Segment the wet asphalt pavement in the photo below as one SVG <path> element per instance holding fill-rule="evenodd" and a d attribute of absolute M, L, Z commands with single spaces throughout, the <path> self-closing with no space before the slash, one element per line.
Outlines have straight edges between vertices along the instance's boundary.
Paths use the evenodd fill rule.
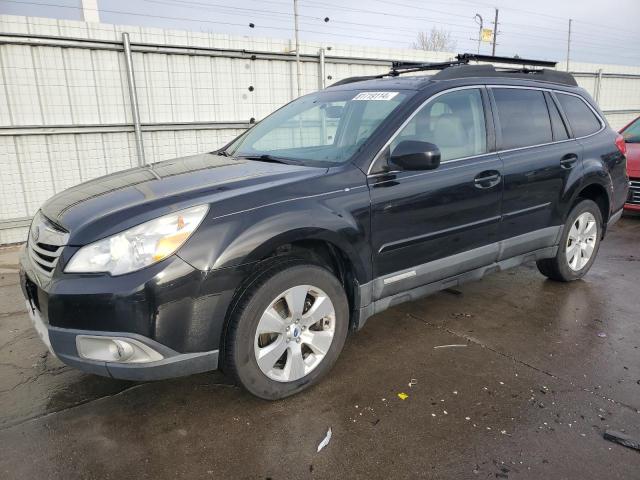
<path fill-rule="evenodd" d="M 65 478 L 245 478 L 256 479 L 315 478 L 379 478 L 640 479 L 640 452 L 603 440 L 602 434 L 607 427 L 640 438 L 640 219 L 626 217 L 611 230 L 589 275 L 582 281 L 564 285 L 545 280 L 532 264 L 490 276 L 484 280 L 396 307 L 369 320 L 365 329 L 351 336 L 335 368 L 318 387 L 278 403 L 261 401 L 229 384 L 219 372 L 147 384 L 115 381 L 74 371 L 47 355 L 26 314 L 11 250 L 0 251 L 0 479 Z M 331 426 L 332 440 L 319 454 L 315 450 Z"/>

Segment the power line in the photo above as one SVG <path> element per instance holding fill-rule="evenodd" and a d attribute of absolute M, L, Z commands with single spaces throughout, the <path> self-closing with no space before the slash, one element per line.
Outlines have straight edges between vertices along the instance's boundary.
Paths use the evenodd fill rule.
<path fill-rule="evenodd" d="M 311 5 L 310 0 L 305 0 L 305 8 L 320 8 L 324 7 L 333 8 L 344 11 L 358 13 L 362 13 L 387 17 L 393 17 L 406 19 L 407 18 L 415 20 L 425 20 L 436 24 L 462 27 L 468 29 L 472 34 L 475 27 L 470 25 L 462 25 L 458 23 L 454 23 L 442 21 L 435 19 L 426 17 L 418 16 L 407 17 L 393 12 L 376 10 L 374 11 L 354 7 L 350 7 L 324 2 L 315 2 Z M 529 29 L 534 28 L 558 32 L 565 36 L 567 32 L 566 28 L 555 28 L 533 24 L 529 24 L 525 25 L 502 21 L 501 23 L 506 25 L 519 26 Z M 459 18 L 460 15 L 441 11 L 413 6 L 418 10 L 435 11 L 435 12 Z M 401 6 L 409 6 L 406 4 L 392 1 L 372 0 L 373 1 L 379 1 L 386 4 L 393 4 Z M 566 22 L 569 18 L 555 17 Z M 623 38 L 617 37 L 617 41 L 625 41 Z M 588 34 L 576 33 L 580 35 L 586 36 Z M 588 36 L 592 39 L 592 34 Z"/>
<path fill-rule="evenodd" d="M 216 11 L 219 4 L 208 4 L 186 0 L 175 0 L 171 1 L 165 0 L 141 0 L 145 2 L 176 6 L 179 7 L 175 2 L 183 4 L 188 8 L 194 8 L 211 11 L 215 10 L 217 14 L 234 15 L 231 13 L 225 13 Z M 406 37 L 410 34 L 402 33 L 398 33 L 398 27 L 386 25 L 355 22 L 331 19 L 329 24 L 340 24 L 367 27 L 367 32 L 372 33 L 371 28 L 390 30 L 394 31 L 394 36 L 402 36 Z M 272 17 L 273 20 L 283 22 L 292 20 L 294 14 L 283 12 L 259 11 L 259 12 L 249 9 L 225 6 L 219 6 L 230 10 L 249 11 L 257 18 L 264 17 L 268 18 L 274 15 L 285 16 L 289 18 Z M 317 26 L 321 23 L 324 24 L 328 23 L 322 17 L 300 14 L 299 17 L 306 18 L 317 21 L 319 23 L 303 22 L 299 23 L 312 26 Z M 466 30 L 450 30 L 448 31 L 466 34 Z M 415 35 L 411 35 L 411 39 L 415 39 Z"/>
<path fill-rule="evenodd" d="M 569 18 L 540 12 L 517 8 L 506 5 L 499 5 L 480 2 L 473 0 L 456 0 L 458 1 L 475 7 L 481 5 L 487 8 L 492 8 L 497 7 L 503 10 L 516 12 L 543 17 L 564 23 L 565 25 Z M 639 31 L 622 29 L 617 25 L 611 25 L 600 23 L 596 23 L 579 19 L 572 19 L 572 23 L 575 22 L 610 31 L 622 32 L 626 32 L 637 37 Z M 431 2 L 434 3 L 445 3 L 450 4 L 447 2 Z M 417 6 L 414 8 L 421 8 Z"/>
<path fill-rule="evenodd" d="M 203 24 L 249 27 L 249 23 L 241 23 L 207 20 L 200 18 L 179 17 L 144 13 L 145 14 L 118 10 L 99 9 L 104 13 L 108 13 L 160 19 L 164 20 L 192 22 Z M 396 44 L 406 45 L 396 37 L 416 38 L 408 33 L 394 34 L 394 39 L 381 38 L 380 31 L 370 32 L 375 36 L 361 35 L 355 35 L 351 32 L 343 33 L 337 33 L 306 28 L 299 30 L 302 32 L 334 37 L 353 38 Z M 250 9 L 217 4 L 204 4 L 191 0 L 176 0 L 183 5 L 192 4 L 189 8 L 199 8 L 194 5 L 206 7 L 219 6 L 223 8 L 245 12 Z M 11 3 L 44 6 L 49 6 L 69 9 L 82 10 L 78 7 L 45 2 L 35 2 L 15 0 L 5 0 Z M 361 26 L 367 28 L 387 28 L 397 30 L 389 26 L 337 20 L 333 20 L 332 23 Z M 551 47 L 542 46 L 538 43 L 524 43 L 518 41 L 510 42 L 524 46 L 538 49 L 542 48 L 557 51 L 558 47 L 555 45 Z M 264 11 L 260 12 L 251 11 L 255 15 L 260 16 L 273 15 L 285 17 L 292 15 L 285 12 Z M 590 49 L 602 49 L 611 50 L 604 45 L 578 40 L 575 45 L 592 45 Z M 259 25 L 259 28 L 282 31 L 286 27 L 278 26 Z M 415 21 L 424 17 L 405 17 L 401 15 L 393 14 L 393 16 L 408 21 Z M 501 31 L 500 34 L 535 37 L 533 34 L 523 34 Z M 470 43 L 471 39 L 452 35 L 453 39 L 460 40 L 465 44 Z M 320 21 L 319 17 L 306 15 L 303 17 Z M 308 22 L 303 23 L 313 28 L 319 25 Z M 283 18 L 273 18 L 274 21 L 283 22 L 287 20 Z M 284 4 L 286 3 L 269 0 L 262 0 L 271 3 Z M 167 3 L 160 0 L 145 0 L 157 3 Z M 233 13 L 217 12 L 221 14 L 233 16 Z M 436 25 L 442 23 L 427 19 Z M 626 58 L 634 54 L 628 54 L 622 57 Z M 509 46 L 503 45 L 508 50 L 512 50 Z M 369 29 L 361 33 L 369 33 Z M 355 9 L 350 10 L 362 11 L 362 9 Z M 388 13 L 378 13 L 386 16 Z M 466 28 L 466 25 L 459 25 Z"/>
<path fill-rule="evenodd" d="M 167 20 L 176 20 L 201 23 L 234 26 L 248 27 L 248 24 L 243 24 L 227 22 L 222 22 L 198 19 L 179 17 L 173 17 L 149 14 L 147 13 L 143 14 L 131 12 L 104 9 L 100 8 L 99 12 L 127 15 L 160 19 Z M 82 10 L 82 7 L 39 2 L 33 2 L 17 0 L 2 0 L 10 3 L 21 4 L 44 6 L 78 10 Z M 261 28 L 279 30 L 281 30 L 281 27 L 277 27 L 261 26 Z"/>
<path fill-rule="evenodd" d="M 386 11 L 374 11 L 356 8 L 322 2 L 314 5 L 305 4 L 305 8 L 325 8 L 325 7 L 357 13 L 364 13 L 372 15 L 376 15 L 386 17 L 393 17 L 405 19 L 423 20 L 438 24 L 465 28 L 471 30 L 476 29 L 470 25 L 464 25 L 457 23 L 444 22 L 427 17 L 415 16 L 408 17 L 408 16 Z"/>

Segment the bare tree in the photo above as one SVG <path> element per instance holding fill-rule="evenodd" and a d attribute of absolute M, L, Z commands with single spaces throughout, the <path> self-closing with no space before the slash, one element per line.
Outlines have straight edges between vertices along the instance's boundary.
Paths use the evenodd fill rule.
<path fill-rule="evenodd" d="M 446 51 L 450 52 L 456 49 L 457 42 L 451 37 L 451 32 L 433 27 L 430 32 L 419 32 L 417 36 L 417 40 L 412 44 L 412 48 L 428 51 L 433 51 L 437 52 Z"/>

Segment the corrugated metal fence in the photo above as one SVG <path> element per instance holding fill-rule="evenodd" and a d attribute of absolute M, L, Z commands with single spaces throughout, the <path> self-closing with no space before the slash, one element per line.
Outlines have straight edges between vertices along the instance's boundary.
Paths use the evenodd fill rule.
<path fill-rule="evenodd" d="M 275 39 L 235 38 L 223 35 L 7 16 L 0 16 L 0 200 L 0 244 L 24 241 L 30 218 L 44 201 L 56 192 L 94 177 L 135 166 L 144 158 L 149 163 L 178 156 L 213 150 L 296 95 L 295 59 L 289 42 Z M 391 60 L 443 61 L 452 54 L 374 48 L 305 44 L 301 50 L 303 94 L 346 77 L 380 73 L 388 70 Z M 640 112 L 640 69 L 581 64 L 575 65 L 577 80 L 598 99 L 613 126 L 620 127 Z M 130 36 L 131 64 L 129 69 L 123 38 L 125 31 Z M 131 79 L 135 84 L 139 115 L 131 107 Z M 137 151 L 135 121 L 138 117 L 143 151 Z"/>

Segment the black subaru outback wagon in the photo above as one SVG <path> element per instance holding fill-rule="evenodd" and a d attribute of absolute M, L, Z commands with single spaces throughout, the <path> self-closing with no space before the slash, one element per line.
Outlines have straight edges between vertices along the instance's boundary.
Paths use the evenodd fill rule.
<path fill-rule="evenodd" d="M 536 261 L 541 273 L 554 280 L 569 281 L 583 277 L 589 270 L 608 227 L 620 217 L 629 186 L 621 142 L 591 98 L 569 74 L 546 69 L 510 69 L 468 64 L 471 56 L 460 56 L 457 62 L 435 65 L 396 65 L 390 74 L 371 78 L 354 78 L 292 101 L 216 152 L 166 161 L 109 175 L 64 191 L 46 202 L 33 220 L 21 266 L 21 282 L 35 328 L 52 352 L 66 364 L 100 375 L 135 380 L 161 379 L 221 368 L 252 393 L 268 400 L 299 392 L 318 381 L 334 364 L 349 332 L 361 328 L 368 317 L 394 305 L 531 260 Z M 399 77 L 399 73 L 434 69 L 434 75 Z M 537 62 L 517 60 L 530 66 Z"/>

